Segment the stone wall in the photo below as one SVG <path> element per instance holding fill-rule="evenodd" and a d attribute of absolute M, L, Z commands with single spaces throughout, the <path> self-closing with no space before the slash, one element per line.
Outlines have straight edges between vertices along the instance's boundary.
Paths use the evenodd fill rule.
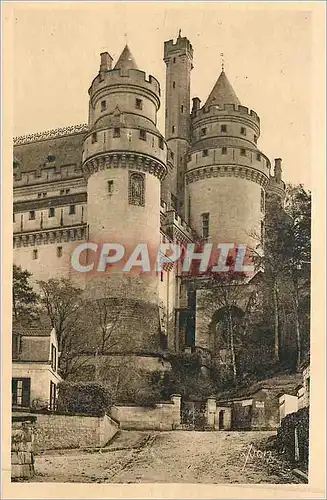
<path fill-rule="evenodd" d="M 170 402 L 157 403 L 154 407 L 144 407 L 131 405 L 127 406 L 123 405 L 116 405 L 111 408 L 111 415 L 120 422 L 121 429 L 138 430 L 173 430 L 179 428 L 180 424 L 180 403 L 181 399 L 179 395 L 173 395 Z"/>
<path fill-rule="evenodd" d="M 11 453 L 11 476 L 12 480 L 23 479 L 28 479 L 34 475 L 33 439 L 33 431 L 31 421 L 13 417 L 12 426 Z"/>
<path fill-rule="evenodd" d="M 41 414 L 37 416 L 37 421 L 35 427 L 35 436 L 34 447 L 35 451 L 40 451 L 50 449 L 60 449 L 90 447 L 101 447 L 106 445 L 119 430 L 119 424 L 109 416 L 100 417 L 69 415 L 58 415 L 54 414 L 48 415 Z"/>

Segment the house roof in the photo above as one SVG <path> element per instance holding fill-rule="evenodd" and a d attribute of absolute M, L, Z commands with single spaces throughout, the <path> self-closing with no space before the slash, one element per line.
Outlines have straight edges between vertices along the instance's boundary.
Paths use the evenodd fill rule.
<path fill-rule="evenodd" d="M 134 58 L 128 46 L 129 45 L 126 45 L 123 50 L 114 68 L 115 69 L 121 69 L 125 70 L 132 69 L 138 69 L 138 67 Z"/>
<path fill-rule="evenodd" d="M 230 104 L 239 105 L 241 104 L 236 94 L 225 73 L 223 70 L 217 80 L 204 106 Z"/>
<path fill-rule="evenodd" d="M 13 327 L 13 334 L 18 334 L 22 336 L 31 337 L 50 337 L 52 330 L 51 328 L 41 326 L 39 327 L 26 327 L 19 325 L 17 325 Z"/>

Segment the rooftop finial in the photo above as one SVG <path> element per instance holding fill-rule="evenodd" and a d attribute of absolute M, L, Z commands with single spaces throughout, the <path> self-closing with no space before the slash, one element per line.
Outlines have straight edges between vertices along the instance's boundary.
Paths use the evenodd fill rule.
<path fill-rule="evenodd" d="M 222 53 L 220 54 L 221 58 L 221 69 L 223 73 L 224 71 L 224 66 L 225 62 L 224 57 L 224 53 Z"/>
<path fill-rule="evenodd" d="M 124 33 L 125 45 L 129 44 L 128 43 L 128 33 Z"/>
<path fill-rule="evenodd" d="M 179 32 L 178 37 L 181 38 L 181 29 L 179 29 Z"/>

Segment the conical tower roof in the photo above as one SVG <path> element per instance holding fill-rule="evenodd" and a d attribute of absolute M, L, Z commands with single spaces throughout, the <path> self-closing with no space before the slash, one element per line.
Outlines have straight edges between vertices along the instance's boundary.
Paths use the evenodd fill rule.
<path fill-rule="evenodd" d="M 121 69 L 125 70 L 132 69 L 138 69 L 137 65 L 133 56 L 128 46 L 129 45 L 126 45 L 121 54 L 114 68 L 115 69 Z"/>
<path fill-rule="evenodd" d="M 229 104 L 240 105 L 240 102 L 224 71 L 222 71 L 209 96 L 205 104 L 205 106 L 213 105 L 218 104 L 216 105 L 222 104 L 220 105 Z"/>

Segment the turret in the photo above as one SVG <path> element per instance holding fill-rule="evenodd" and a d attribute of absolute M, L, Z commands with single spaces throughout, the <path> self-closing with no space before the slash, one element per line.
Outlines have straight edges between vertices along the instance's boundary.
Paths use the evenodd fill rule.
<path fill-rule="evenodd" d="M 186 158 L 190 143 L 190 74 L 193 67 L 193 49 L 191 44 L 187 38 L 182 36 L 180 31 L 175 44 L 173 40 L 166 41 L 164 45 L 164 60 L 166 64 L 166 93 L 165 126 L 165 135 L 169 149 L 172 151 L 174 168 L 164 181 L 163 192 L 167 193 L 171 192 L 174 196 L 178 198 L 178 211 L 183 214 L 184 210 L 184 182 Z M 169 206 L 171 200 L 165 199 Z"/>
<path fill-rule="evenodd" d="M 282 159 L 276 157 L 274 167 L 274 174 L 270 175 L 269 182 L 267 186 L 267 200 L 269 201 L 274 199 L 278 201 L 282 206 L 285 200 L 286 192 L 286 188 L 285 184 L 282 179 Z"/>
<path fill-rule="evenodd" d="M 146 244 L 152 258 L 160 243 L 160 184 L 166 173 L 166 143 L 156 126 L 157 114 L 160 104 L 160 87 L 158 81 L 151 76 L 147 78 L 145 73 L 139 69 L 127 45 L 112 70 L 112 60 L 108 53 L 101 54 L 100 70 L 89 90 L 90 99 L 89 114 L 89 131 L 85 137 L 82 169 L 88 181 L 88 210 L 89 240 L 100 245 L 104 243 L 111 243 L 123 245 L 125 249 L 124 263 L 139 243 Z M 118 351 L 128 346 L 128 350 L 134 352 L 151 352 L 159 350 L 158 277 L 154 271 L 144 272 L 139 268 L 124 273 L 120 264 L 105 272 L 87 276 L 87 289 L 91 298 L 100 297 L 112 299 L 122 307 L 124 320 L 119 328 L 120 339 L 116 347 Z"/>

